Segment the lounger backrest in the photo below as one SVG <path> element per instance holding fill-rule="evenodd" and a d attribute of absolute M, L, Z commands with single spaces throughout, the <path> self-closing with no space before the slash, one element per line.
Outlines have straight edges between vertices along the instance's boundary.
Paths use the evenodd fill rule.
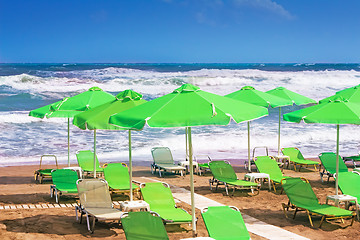
<path fill-rule="evenodd" d="M 92 151 L 88 150 L 83 150 L 85 151 L 78 151 L 76 154 L 77 160 L 80 167 L 85 171 L 94 171 L 94 154 Z M 99 168 L 100 166 L 97 156 L 96 157 L 96 168 Z"/>
<path fill-rule="evenodd" d="M 128 184 L 130 187 L 130 179 L 129 175 L 128 168 L 122 165 L 122 163 L 109 163 L 104 169 L 104 175 L 105 179 L 108 183 L 110 187 L 119 183 L 121 183 Z"/>
<path fill-rule="evenodd" d="M 156 216 L 152 216 L 150 212 L 129 212 L 127 216 L 121 219 L 122 226 L 127 240 L 137 240 L 141 239 L 156 240 L 168 240 L 169 238 L 167 234 L 166 230 L 161 218 Z"/>
<path fill-rule="evenodd" d="M 268 156 L 257 156 L 256 159 L 255 163 L 257 168 L 260 173 L 266 173 L 270 175 L 270 179 L 275 178 L 280 178 L 280 180 L 283 176 L 283 174 L 280 169 L 276 161 L 272 159 Z"/>
<path fill-rule="evenodd" d="M 213 175 L 216 179 L 231 179 L 236 180 L 237 178 L 237 176 L 232 166 L 228 163 L 224 161 L 210 161 L 209 164 L 210 169 Z"/>
<path fill-rule="evenodd" d="M 228 206 L 218 206 L 214 207 L 208 207 L 208 211 L 201 213 L 208 232 L 210 237 L 216 239 L 250 239 L 250 236 L 245 225 L 244 221 L 240 212 L 233 209 Z"/>
<path fill-rule="evenodd" d="M 336 173 L 336 154 L 332 152 L 324 152 L 320 154 L 319 153 L 319 158 L 322 164 L 326 170 L 332 174 Z M 348 169 L 346 165 L 340 156 L 339 157 L 339 172 L 348 172 Z"/>
<path fill-rule="evenodd" d="M 92 208 L 96 207 L 107 208 L 112 208 L 112 202 L 109 191 L 107 182 L 105 180 L 101 179 L 79 179 L 77 182 L 77 186 L 80 202 L 80 204 L 86 208 Z"/>
<path fill-rule="evenodd" d="M 174 164 L 174 162 L 170 149 L 167 147 L 154 147 L 156 148 L 152 148 L 152 150 L 151 150 L 154 162 L 158 164 Z"/>
<path fill-rule="evenodd" d="M 144 187 L 141 188 L 141 192 L 144 200 L 145 201 L 150 205 L 150 209 L 152 208 L 156 208 L 161 207 L 161 208 L 165 207 L 169 207 L 173 208 L 175 206 L 175 202 L 171 192 L 170 188 L 164 186 L 162 183 L 158 182 L 153 182 L 151 183 L 146 183 Z"/>
<path fill-rule="evenodd" d="M 282 180 L 282 186 L 291 203 L 297 206 L 307 206 L 311 207 L 315 206 L 319 204 L 319 202 L 313 190 L 312 189 L 311 185 L 300 178 L 289 178 Z"/>
<path fill-rule="evenodd" d="M 66 188 L 72 188 L 76 187 L 76 181 L 78 180 L 78 176 L 77 172 L 71 169 L 56 169 L 51 172 L 53 184 L 57 187 Z"/>
<path fill-rule="evenodd" d="M 304 160 L 304 158 L 302 154 L 298 149 L 291 147 L 289 148 L 284 148 L 282 149 L 282 153 L 287 156 L 289 156 L 292 161 L 297 159 Z"/>
<path fill-rule="evenodd" d="M 356 197 L 360 196 L 360 175 L 351 172 L 345 173 L 343 173 L 339 172 L 338 183 L 340 189 L 342 193 L 348 195 Z"/>

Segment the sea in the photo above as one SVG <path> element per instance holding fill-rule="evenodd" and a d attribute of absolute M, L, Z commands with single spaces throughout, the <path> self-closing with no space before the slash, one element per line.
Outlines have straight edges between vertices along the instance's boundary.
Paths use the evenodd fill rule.
<path fill-rule="evenodd" d="M 44 154 L 55 154 L 60 164 L 67 164 L 67 119 L 58 118 L 42 119 L 29 116 L 29 111 L 67 97 L 75 95 L 96 86 L 114 95 L 126 89 L 131 89 L 142 94 L 145 100 L 151 100 L 171 92 L 186 82 L 199 86 L 202 90 L 221 95 L 225 95 L 238 90 L 244 86 L 252 86 L 259 91 L 267 91 L 281 86 L 311 98 L 317 101 L 334 94 L 340 90 L 360 84 L 360 64 L 177 64 L 64 64 L 0 64 L 0 166 L 39 164 L 40 157 Z M 239 164 L 247 157 L 248 135 L 246 123 L 236 124 L 232 122 L 227 126 L 212 126 L 192 127 L 192 133 L 194 154 L 200 162 L 209 156 L 213 159 L 227 159 Z M 281 121 L 281 147 L 298 147 L 305 157 L 315 157 L 322 152 L 336 150 L 336 125 L 295 123 Z M 134 164 L 152 161 L 151 148 L 161 146 L 169 146 L 176 161 L 185 160 L 185 130 L 181 128 L 166 129 L 145 127 L 142 131 L 132 133 L 132 152 Z M 267 146 L 270 155 L 277 155 L 278 131 L 278 108 L 269 108 L 269 116 L 252 121 L 250 127 L 251 156 L 264 155 Z M 107 131 L 97 130 L 97 152 L 100 162 L 113 162 L 128 161 L 128 131 Z M 340 130 L 340 155 L 345 156 L 358 154 L 360 147 L 360 127 L 356 125 L 341 125 Z M 76 150 L 93 150 L 93 131 L 82 130 L 70 124 L 70 160 L 72 165 L 76 165 Z M 308 106 L 288 106 L 281 109 L 285 114 Z M 45 157 L 43 163 L 53 163 L 53 159 Z"/>

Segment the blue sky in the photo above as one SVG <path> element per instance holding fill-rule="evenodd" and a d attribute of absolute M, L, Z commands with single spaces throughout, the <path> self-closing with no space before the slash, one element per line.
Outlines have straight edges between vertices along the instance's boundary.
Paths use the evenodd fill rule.
<path fill-rule="evenodd" d="M 111 0 L 104 1 L 80 0 L 36 0 L 30 1 L 0 0 L 0 62 L 81 62 L 96 63 L 133 62 L 138 63 L 175 62 L 190 63 L 194 62 L 209 63 L 264 63 L 274 62 L 305 63 L 360 62 L 360 1 L 356 0 L 214 0 Z"/>

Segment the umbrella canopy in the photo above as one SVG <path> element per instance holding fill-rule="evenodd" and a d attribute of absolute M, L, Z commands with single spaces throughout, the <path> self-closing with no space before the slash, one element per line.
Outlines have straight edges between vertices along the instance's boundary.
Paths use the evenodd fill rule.
<path fill-rule="evenodd" d="M 290 100 L 275 96 L 271 94 L 260 91 L 250 86 L 245 86 L 239 90 L 224 96 L 234 99 L 264 107 L 274 107 L 272 108 L 278 107 L 292 105 L 292 101 Z"/>
<path fill-rule="evenodd" d="M 30 111 L 29 116 L 40 118 L 50 118 L 54 117 L 61 118 L 68 118 L 68 164 L 70 167 L 70 157 L 69 134 L 70 136 L 69 129 L 70 121 L 69 119 L 82 112 L 98 106 L 107 102 L 114 100 L 116 98 L 111 94 L 103 91 L 97 87 L 93 87 L 89 89 L 89 90 L 74 96 L 65 98 L 62 100 L 39 108 L 34 110 Z"/>
<path fill-rule="evenodd" d="M 160 127 L 162 128 L 200 126 L 209 125 L 228 125 L 232 119 L 237 123 L 255 119 L 265 116 L 269 113 L 266 108 L 260 107 L 247 103 L 223 97 L 218 95 L 203 91 L 199 87 L 189 84 L 185 84 L 171 93 L 148 102 L 136 107 L 115 115 L 110 118 L 110 123 L 119 126 L 139 130 L 143 129 L 146 124 L 151 127 Z"/>
<path fill-rule="evenodd" d="M 193 180 L 193 167 L 191 133 L 191 126 L 216 125 L 225 125 L 229 124 L 232 118 L 237 123 L 265 116 L 269 113 L 266 108 L 261 107 L 235 100 L 200 90 L 200 88 L 190 84 L 184 84 L 179 88 L 168 94 L 153 100 L 131 109 L 122 112 L 111 117 L 109 123 L 124 127 L 141 130 L 146 124 L 151 127 L 162 127 L 166 128 L 173 127 L 187 127 L 189 150 L 190 184 L 191 194 L 192 216 L 192 222 L 193 232 L 196 233 L 195 216 L 194 189 Z"/>
<path fill-rule="evenodd" d="M 73 124 L 84 130 L 87 129 L 94 130 L 94 177 L 96 177 L 96 129 L 111 130 L 127 130 L 129 129 L 110 124 L 109 123 L 109 118 L 113 115 L 147 102 L 146 100 L 142 99 L 142 95 L 134 91 L 130 90 L 126 90 L 116 95 L 116 99 L 110 102 L 105 103 L 95 108 L 89 110 L 85 112 L 79 114 L 74 117 Z M 131 145 L 131 135 L 129 131 L 129 164 L 130 186 L 130 200 L 132 201 L 133 198 L 132 193 L 132 172 Z"/>
<path fill-rule="evenodd" d="M 268 91 L 265 93 L 271 94 L 271 95 L 286 99 L 292 102 L 293 104 L 298 105 L 304 105 L 312 103 L 317 103 L 316 101 L 312 99 L 302 95 L 289 90 L 283 87 L 278 87 L 276 88 Z"/>
<path fill-rule="evenodd" d="M 321 103 L 328 102 L 329 100 L 333 100 L 339 96 L 340 96 L 346 99 L 351 102 L 360 102 L 360 85 L 359 85 L 339 91 L 334 95 L 321 100 L 318 102 Z"/>
<path fill-rule="evenodd" d="M 130 90 L 126 90 L 116 95 L 115 100 L 105 103 L 99 106 L 82 113 L 78 114 L 74 117 L 73 124 L 84 130 L 87 129 L 92 130 L 96 129 L 117 130 L 123 130 L 125 129 L 109 123 L 109 118 L 113 115 L 123 111 L 129 109 L 147 102 L 146 100 L 142 99 L 142 95 L 134 91 Z"/>
<path fill-rule="evenodd" d="M 274 107 L 272 108 L 290 105 L 292 105 L 292 101 L 287 99 L 281 98 L 264 92 L 257 90 L 254 88 L 250 86 L 245 86 L 239 90 L 224 96 L 234 99 L 265 107 Z M 251 171 L 250 154 L 250 123 L 248 123 L 248 170 Z"/>
<path fill-rule="evenodd" d="M 339 162 L 339 124 L 360 124 L 360 104 L 352 103 L 338 95 L 336 99 L 330 100 L 326 103 L 323 103 L 306 108 L 283 115 L 284 120 L 292 122 L 299 122 L 303 121 L 306 123 L 315 123 L 336 124 L 337 128 L 337 139 L 336 156 L 337 154 L 336 163 L 336 188 L 335 186 L 336 195 L 338 194 Z"/>
<path fill-rule="evenodd" d="M 299 94 L 289 90 L 283 87 L 279 87 L 274 89 L 273 89 L 266 92 L 266 93 L 289 100 L 293 103 L 297 105 L 304 105 L 313 103 L 317 103 L 316 101 L 312 99 Z M 281 116 L 281 107 L 279 107 L 279 118 L 278 137 L 278 155 L 280 155 L 280 136 Z"/>

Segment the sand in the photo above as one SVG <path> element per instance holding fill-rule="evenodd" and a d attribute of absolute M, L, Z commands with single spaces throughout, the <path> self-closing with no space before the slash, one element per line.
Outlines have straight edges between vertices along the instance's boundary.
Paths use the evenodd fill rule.
<path fill-rule="evenodd" d="M 250 192 L 237 190 L 233 196 L 226 196 L 223 186 L 217 192 L 209 190 L 208 181 L 212 174 L 208 173 L 202 176 L 195 176 L 195 192 L 223 204 L 236 206 L 244 213 L 263 221 L 311 239 L 326 239 L 330 238 L 343 239 L 355 239 L 359 238 L 360 223 L 356 220 L 353 226 L 348 226 L 351 220 L 345 220 L 345 224 L 335 219 L 324 223 L 321 229 L 318 228 L 320 217 L 313 217 L 315 228 L 311 227 L 305 213 L 300 211 L 295 218 L 285 218 L 280 203 L 289 201 L 285 194 L 280 194 L 280 187 L 277 193 L 268 190 L 267 185 L 261 190 L 259 194 L 254 196 Z M 97 222 L 95 229 L 95 234 L 90 234 L 87 230 L 85 220 L 82 224 L 76 223 L 74 207 L 65 208 L 21 209 L 0 209 L 0 239 L 87 239 L 91 238 L 102 239 L 125 239 L 124 232 L 117 222 Z M 34 183 L 33 172 L 39 166 L 22 166 L 20 167 L 6 167 L 0 168 L 0 206 L 27 204 L 39 205 L 44 204 L 54 204 L 55 200 L 50 198 L 49 189 L 52 181 L 47 181 L 43 184 Z M 293 170 L 284 169 L 284 175 L 291 176 L 300 176 L 309 179 L 311 184 L 321 203 L 325 203 L 326 196 L 334 194 L 334 182 L 332 178 L 329 184 L 321 183 L 318 171 L 303 169 L 300 173 Z M 151 175 L 149 166 L 134 166 L 134 179 L 143 183 L 142 177 L 147 177 L 166 182 L 189 190 L 189 175 L 182 177 L 178 175 L 167 175 L 163 178 Z M 179 226 L 166 226 L 170 239 L 178 239 L 191 237 L 190 227 L 186 225 Z M 198 236 L 208 236 L 206 229 L 201 217 L 200 211 L 196 211 L 198 222 Z M 66 204 L 76 203 L 78 199 L 73 195 L 66 195 L 61 198 L 60 202 Z M 243 167 L 237 166 L 235 169 L 239 178 L 242 179 L 246 172 Z M 129 199 L 127 195 L 118 194 L 112 196 L 114 201 L 120 201 Z M 190 206 L 184 203 L 179 203 L 178 206 L 190 211 Z M 251 234 L 252 239 L 264 239 L 259 236 Z"/>

